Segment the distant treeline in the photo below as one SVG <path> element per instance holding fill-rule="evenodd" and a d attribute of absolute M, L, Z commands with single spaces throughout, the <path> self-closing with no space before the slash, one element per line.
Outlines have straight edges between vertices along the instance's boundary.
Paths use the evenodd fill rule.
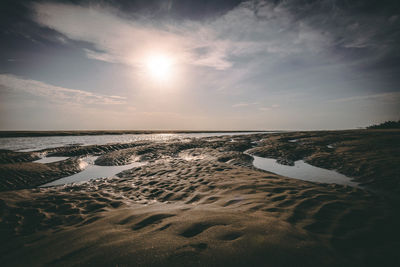
<path fill-rule="evenodd" d="M 367 127 L 369 129 L 399 129 L 400 127 L 400 120 L 398 121 L 387 121 L 383 123 L 374 125 Z"/>

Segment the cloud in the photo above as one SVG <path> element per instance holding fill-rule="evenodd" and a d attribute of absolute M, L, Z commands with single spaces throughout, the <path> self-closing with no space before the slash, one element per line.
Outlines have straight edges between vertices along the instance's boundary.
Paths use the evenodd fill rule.
<path fill-rule="evenodd" d="M 260 107 L 257 109 L 260 111 L 270 111 L 272 110 L 280 107 L 280 105 L 276 104 L 274 104 L 270 106 Z"/>
<path fill-rule="evenodd" d="M 269 111 L 273 108 L 269 107 L 260 107 L 259 110 L 262 111 Z"/>
<path fill-rule="evenodd" d="M 256 107 L 260 105 L 259 104 L 258 102 L 242 102 L 232 105 L 233 108 L 243 108 L 248 107 L 257 108 L 257 110 L 262 111 L 269 111 L 273 109 L 279 108 L 281 106 L 277 104 L 269 105 L 271 106 Z"/>
<path fill-rule="evenodd" d="M 399 36 L 397 31 L 400 22 L 398 14 L 384 10 L 385 4 L 373 4 L 360 1 L 352 1 L 344 5 L 340 0 L 308 1 L 306 5 L 302 0 L 284 1 L 259 1 L 247 1 L 219 16 L 200 21 L 166 19 L 162 16 L 154 17 L 149 14 L 150 19 L 131 10 L 124 12 L 103 5 L 80 5 L 49 3 L 44 2 L 34 4 L 35 20 L 41 25 L 52 29 L 72 39 L 90 43 L 95 46 L 84 50 L 89 58 L 115 63 L 121 63 L 137 67 L 143 65 L 149 53 L 159 52 L 173 55 L 178 63 L 210 67 L 219 70 L 224 70 L 234 67 L 248 56 L 253 56 L 253 61 L 269 59 L 268 65 L 272 65 L 283 58 L 293 55 L 298 56 L 297 61 L 303 65 L 323 59 L 329 64 L 339 61 L 363 64 L 375 64 L 397 55 Z M 368 7 L 380 11 L 363 13 Z"/>
<path fill-rule="evenodd" d="M 246 107 L 256 105 L 258 104 L 258 102 L 254 102 L 250 103 L 246 102 L 242 102 L 232 105 L 232 107 L 237 108 Z"/>
<path fill-rule="evenodd" d="M 80 90 L 65 88 L 52 85 L 39 81 L 26 79 L 10 74 L 0 74 L 0 86 L 9 90 L 20 92 L 26 92 L 30 94 L 48 99 L 54 102 L 60 102 L 66 104 L 82 104 L 87 105 L 91 104 L 100 105 L 118 105 L 127 103 L 125 97 L 117 96 L 108 96 L 89 92 Z"/>
<path fill-rule="evenodd" d="M 90 58 L 115 63 L 122 63 L 136 67 L 144 65 L 147 57 L 152 53 L 163 53 L 172 55 L 178 63 L 209 67 L 219 70 L 229 69 L 241 58 L 262 54 L 282 56 L 307 52 L 316 54 L 331 41 L 331 37 L 301 22 L 297 22 L 287 9 L 263 1 L 255 2 L 250 1 L 243 3 L 236 8 L 215 19 L 197 22 L 193 21 L 163 21 L 149 20 L 137 15 L 132 19 L 128 19 L 112 9 L 99 6 L 83 6 L 67 4 L 45 3 L 38 3 L 34 5 L 35 17 L 36 22 L 57 31 L 71 39 L 87 42 L 93 44 L 95 49 L 91 48 L 85 48 L 86 55 Z"/>
<path fill-rule="evenodd" d="M 220 69 L 230 68 L 231 63 L 225 59 L 226 51 L 228 47 L 226 42 L 217 40 L 215 34 L 212 30 L 200 27 L 196 24 L 187 23 L 185 27 L 164 24 L 154 25 L 145 19 L 129 20 L 121 18 L 115 11 L 97 6 L 96 7 L 48 3 L 41 3 L 33 5 L 36 13 L 36 21 L 40 24 L 62 33 L 70 39 L 84 41 L 94 44 L 96 50 L 86 48 L 85 52 L 89 58 L 111 62 L 118 62 L 136 67 L 145 64 L 146 58 L 152 53 L 159 53 L 172 54 L 179 63 L 186 63 Z M 200 49 L 204 52 L 199 53 Z"/>
<path fill-rule="evenodd" d="M 381 59 L 384 53 L 375 39 L 381 28 L 369 25 L 371 21 L 361 16 L 352 17 L 342 11 L 322 13 L 328 4 L 320 6 L 316 1 L 303 7 L 298 1 L 280 1 L 276 4 L 266 1 L 247 1 L 219 16 L 200 21 L 167 19 L 163 17 L 150 19 L 133 11 L 129 14 L 101 5 L 79 5 L 48 3 L 44 2 L 34 4 L 35 20 L 41 25 L 52 29 L 69 39 L 79 41 L 75 44 L 81 47 L 90 59 L 120 64 L 134 68 L 135 80 L 144 76 L 146 61 L 154 54 L 164 54 L 173 59 L 177 69 L 190 72 L 188 79 L 200 89 L 208 88 L 233 93 L 255 88 L 260 91 L 271 90 L 287 90 L 289 86 L 296 90 L 304 90 L 308 88 L 321 87 L 323 91 L 327 85 L 342 81 L 363 64 L 369 64 Z M 303 79 L 310 74 L 307 70 L 312 70 L 312 75 L 304 84 L 298 83 L 288 84 L 295 79 Z M 359 88 L 354 78 L 349 78 L 350 87 Z M 202 70 L 191 71 L 189 67 L 207 67 Z M 381 47 L 389 46 L 389 40 L 385 40 Z M 366 51 L 372 47 L 377 48 L 376 52 Z M 356 51 L 365 51 L 359 55 Z M 186 75 L 181 75 L 182 79 L 186 79 Z M 319 87 L 323 79 L 325 84 Z M 313 12 L 314 7 L 319 12 Z M 302 77 L 297 78 L 296 73 Z"/>
<path fill-rule="evenodd" d="M 353 97 L 340 98 L 332 100 L 329 101 L 331 102 L 339 103 L 344 102 L 352 102 L 369 100 L 374 101 L 396 102 L 400 103 L 400 92 L 386 92 L 388 93 L 373 94 L 367 95 L 351 96 Z"/>

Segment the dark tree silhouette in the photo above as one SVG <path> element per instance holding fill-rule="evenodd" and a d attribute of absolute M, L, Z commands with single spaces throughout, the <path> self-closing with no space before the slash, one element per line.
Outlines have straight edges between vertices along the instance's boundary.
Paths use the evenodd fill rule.
<path fill-rule="evenodd" d="M 368 125 L 367 129 L 399 129 L 400 127 L 400 120 L 398 121 L 387 121 L 383 123 L 369 126 Z"/>

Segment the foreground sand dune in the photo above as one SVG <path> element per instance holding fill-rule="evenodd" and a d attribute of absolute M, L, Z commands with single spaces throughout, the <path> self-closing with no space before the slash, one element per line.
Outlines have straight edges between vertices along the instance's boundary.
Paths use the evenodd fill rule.
<path fill-rule="evenodd" d="M 190 144 L 174 145 L 158 144 L 156 149 L 142 147 L 139 153 L 133 148 L 104 155 L 103 159 L 115 159 L 116 163 L 132 155 L 141 156 L 150 162 L 146 165 L 126 171 L 113 178 L 101 179 L 78 185 L 8 191 L 0 193 L 1 261 L 3 266 L 38 266 L 42 265 L 65 266 L 81 265 L 100 266 L 396 266 L 399 262 L 398 250 L 399 238 L 397 203 L 365 190 L 332 184 L 320 184 L 297 180 L 254 169 L 249 163 L 249 157 L 241 152 L 251 140 L 241 140 L 238 136 L 237 144 L 217 145 L 227 143 L 224 139 L 208 139 L 208 145 Z M 178 145 L 180 149 L 169 149 Z"/>

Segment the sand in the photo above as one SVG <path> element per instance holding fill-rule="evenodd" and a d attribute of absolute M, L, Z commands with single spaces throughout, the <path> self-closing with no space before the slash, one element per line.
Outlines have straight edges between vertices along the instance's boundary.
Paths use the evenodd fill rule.
<path fill-rule="evenodd" d="M 41 185 L 54 180 L 80 172 L 82 169 L 82 162 L 78 156 L 61 161 L 44 164 L 31 162 L 22 162 L 10 164 L 0 164 L 0 190 L 12 190 L 24 188 L 30 188 Z"/>
<path fill-rule="evenodd" d="M 397 266 L 400 262 L 398 252 L 400 232 L 398 226 L 398 203 L 388 196 L 367 190 L 332 184 L 315 183 L 293 179 L 255 169 L 251 164 L 251 157 L 242 153 L 249 150 L 257 140 L 261 146 L 269 137 L 263 135 L 218 137 L 153 144 L 142 144 L 110 151 L 99 148 L 99 163 L 112 162 L 116 165 L 132 160 L 145 161 L 146 165 L 122 172 L 117 177 L 95 180 L 82 184 L 55 187 L 0 191 L 0 260 L 3 266 L 40 266 L 44 265 L 65 266 L 87 265 L 92 266 Z"/>

